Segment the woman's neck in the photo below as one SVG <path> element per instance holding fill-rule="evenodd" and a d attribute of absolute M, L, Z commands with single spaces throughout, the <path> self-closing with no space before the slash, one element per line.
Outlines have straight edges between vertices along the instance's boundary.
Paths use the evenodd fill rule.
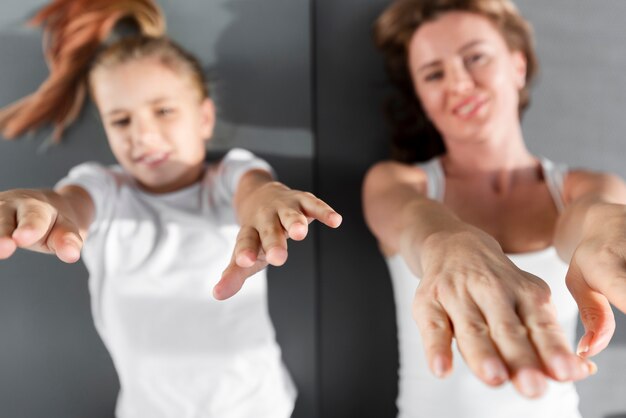
<path fill-rule="evenodd" d="M 514 130 L 498 137 L 475 142 L 459 141 L 446 141 L 447 152 L 441 159 L 442 166 L 447 177 L 451 179 L 466 180 L 488 181 L 493 187 L 496 192 L 503 193 L 521 181 L 536 181 L 538 176 L 537 163 L 537 158 L 530 153 L 526 147 L 520 130 Z"/>

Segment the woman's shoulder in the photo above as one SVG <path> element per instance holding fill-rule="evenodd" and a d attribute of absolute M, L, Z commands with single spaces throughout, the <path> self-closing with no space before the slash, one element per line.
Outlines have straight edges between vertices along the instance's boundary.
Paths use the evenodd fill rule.
<path fill-rule="evenodd" d="M 385 217 L 380 218 L 374 213 L 387 213 L 385 208 L 391 199 L 409 196 L 412 194 L 419 195 L 426 195 L 428 188 L 428 177 L 426 172 L 422 169 L 413 165 L 394 161 L 382 161 L 373 165 L 368 171 L 363 181 L 362 188 L 362 203 L 366 218 L 370 219 L 370 224 L 377 223 L 376 219 L 382 219 Z"/>
<path fill-rule="evenodd" d="M 573 182 L 582 182 L 587 181 L 600 182 L 604 182 L 613 180 L 620 179 L 620 177 L 613 173 L 606 172 L 589 169 L 581 168 L 570 168 L 567 172 L 566 180 Z"/>
<path fill-rule="evenodd" d="M 366 181 L 394 181 L 414 183 L 425 182 L 427 179 L 427 171 L 425 166 L 421 164 L 412 164 L 391 160 L 384 160 L 376 163 L 369 168 L 366 174 Z"/>
<path fill-rule="evenodd" d="M 586 169 L 570 169 L 567 174 L 564 180 L 564 196 L 567 204 L 581 196 L 591 192 L 596 192 L 612 195 L 616 194 L 623 195 L 626 188 L 626 185 L 621 177 L 613 173 L 597 171 Z"/>

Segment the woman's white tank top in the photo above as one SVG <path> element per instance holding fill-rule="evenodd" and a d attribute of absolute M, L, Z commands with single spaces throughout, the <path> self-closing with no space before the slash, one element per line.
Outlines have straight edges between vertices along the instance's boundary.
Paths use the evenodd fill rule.
<path fill-rule="evenodd" d="M 399 254 L 386 259 L 392 280 L 395 300 L 399 347 L 399 391 L 397 402 L 400 418 L 581 418 L 578 409 L 578 396 L 573 384 L 549 381 L 547 393 L 539 399 L 529 401 L 518 394 L 509 382 L 498 388 L 489 387 L 474 376 L 453 343 L 454 367 L 453 373 L 445 379 L 436 378 L 430 371 L 425 356 L 419 331 L 412 317 L 412 302 L 419 278 L 412 274 Z M 553 246 L 543 250 L 507 255 L 519 268 L 540 277 L 550 286 L 559 321 L 569 341 L 574 344 L 578 313 L 576 305 L 565 285 L 565 277 L 568 265 L 559 258 Z M 563 210 L 562 187 L 567 168 L 542 158 L 544 178 L 559 211 Z M 439 158 L 419 165 L 428 175 L 427 193 L 429 198 L 443 202 L 445 179 Z"/>

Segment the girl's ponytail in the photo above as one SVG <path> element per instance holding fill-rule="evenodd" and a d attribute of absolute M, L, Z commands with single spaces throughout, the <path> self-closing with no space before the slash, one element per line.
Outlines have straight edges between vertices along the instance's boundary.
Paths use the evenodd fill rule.
<path fill-rule="evenodd" d="M 30 21 L 30 25 L 41 25 L 44 33 L 43 42 L 45 58 L 50 71 L 49 77 L 45 80 L 36 92 L 11 104 L 0 110 L 0 130 L 5 138 L 11 139 L 50 123 L 54 126 L 53 139 L 59 141 L 64 131 L 77 117 L 82 109 L 87 91 L 87 77 L 92 62 L 119 21 L 130 19 L 137 27 L 139 34 L 150 37 L 162 37 L 165 33 L 165 22 L 161 10 L 153 0 L 55 0 L 39 11 Z"/>

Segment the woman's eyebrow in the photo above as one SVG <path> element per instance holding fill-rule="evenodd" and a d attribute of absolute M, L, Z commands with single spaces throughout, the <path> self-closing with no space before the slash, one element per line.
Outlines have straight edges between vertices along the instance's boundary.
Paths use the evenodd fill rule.
<path fill-rule="evenodd" d="M 480 39 L 476 39 L 478 40 L 474 40 L 470 41 L 459 48 L 457 51 L 461 53 L 468 49 L 483 43 L 486 42 Z M 440 65 L 441 60 L 440 59 L 436 59 L 436 60 L 431 61 L 419 67 L 417 71 L 419 73 L 432 67 L 434 67 Z"/>
<path fill-rule="evenodd" d="M 467 43 L 460 48 L 459 48 L 458 52 L 462 52 L 475 46 L 480 44 L 485 43 L 485 41 L 480 39 L 476 40 L 474 40 Z"/>

